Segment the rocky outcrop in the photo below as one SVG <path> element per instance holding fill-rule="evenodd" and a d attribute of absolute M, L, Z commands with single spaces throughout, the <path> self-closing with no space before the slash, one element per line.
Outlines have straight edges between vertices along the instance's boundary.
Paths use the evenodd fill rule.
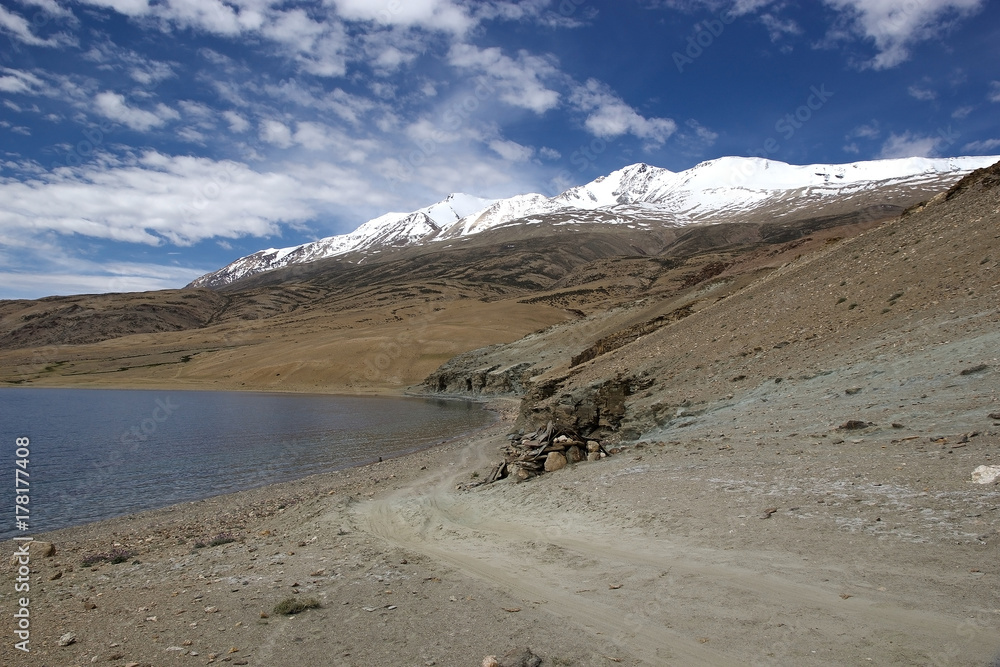
<path fill-rule="evenodd" d="M 521 416 L 526 423 L 536 425 L 552 420 L 558 430 L 579 433 L 589 437 L 617 432 L 626 414 L 626 402 L 631 395 L 648 387 L 650 382 L 626 376 L 618 376 L 611 379 L 576 388 L 557 395 L 567 377 L 533 385 L 522 401 Z"/>
<path fill-rule="evenodd" d="M 530 378 L 540 371 L 532 362 L 522 362 L 504 365 L 488 362 L 489 355 L 503 346 L 495 345 L 458 355 L 440 367 L 423 381 L 422 389 L 427 392 L 449 394 L 480 396 L 522 396 L 528 391 Z"/>

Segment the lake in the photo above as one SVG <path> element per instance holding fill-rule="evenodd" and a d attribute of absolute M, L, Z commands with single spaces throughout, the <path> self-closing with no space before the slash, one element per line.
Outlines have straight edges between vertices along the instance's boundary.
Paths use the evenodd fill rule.
<path fill-rule="evenodd" d="M 454 400 L 235 392 L 21 388 L 0 388 L 0 472 L 9 484 L 7 519 L 0 520 L 0 540 L 41 532 L 372 462 L 421 449 L 491 423 L 494 417 L 477 403 Z M 14 516 L 18 438 L 29 438 L 28 478 L 21 475 L 21 484 L 28 482 L 28 515 Z M 15 526 L 17 517 L 28 520 L 28 532 L 20 533 Z"/>

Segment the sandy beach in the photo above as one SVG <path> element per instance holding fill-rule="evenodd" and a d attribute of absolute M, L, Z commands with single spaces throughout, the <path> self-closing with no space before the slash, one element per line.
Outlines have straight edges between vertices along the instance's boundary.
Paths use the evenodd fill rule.
<path fill-rule="evenodd" d="M 997 548 L 979 537 L 996 523 L 1000 493 L 973 488 L 967 473 L 982 453 L 998 445 L 995 435 L 932 444 L 927 438 L 846 440 L 836 447 L 746 444 L 696 435 L 684 443 L 641 443 L 599 462 L 582 463 L 520 484 L 507 481 L 470 488 L 496 462 L 516 413 L 515 401 L 493 401 L 501 420 L 480 433 L 402 458 L 36 536 L 55 545 L 55 556 L 31 558 L 31 654 L 16 651 L 9 636 L 2 645 L 2 665 L 88 665 L 479 665 L 491 655 L 502 665 L 776 664 L 987 665 L 998 653 Z M 125 562 L 82 566 L 84 558 L 118 549 L 128 552 Z M 289 597 L 319 605 L 291 616 L 274 612 Z M 9 584 L 0 598 L 9 628 L 15 597 Z"/>

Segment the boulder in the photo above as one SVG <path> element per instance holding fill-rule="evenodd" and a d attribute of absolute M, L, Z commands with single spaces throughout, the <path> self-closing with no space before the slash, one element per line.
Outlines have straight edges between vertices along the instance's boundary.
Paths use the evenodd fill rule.
<path fill-rule="evenodd" d="M 585 456 L 578 446 L 574 445 L 567 450 L 565 455 L 568 463 L 572 464 L 577 463 L 584 460 Z"/>
<path fill-rule="evenodd" d="M 1000 480 L 1000 466 L 996 465 L 979 465 L 972 473 L 972 481 L 979 484 L 992 484 Z"/>
<path fill-rule="evenodd" d="M 547 456 L 544 463 L 544 468 L 545 472 L 553 472 L 564 468 L 567 464 L 566 456 L 559 452 L 550 452 Z"/>

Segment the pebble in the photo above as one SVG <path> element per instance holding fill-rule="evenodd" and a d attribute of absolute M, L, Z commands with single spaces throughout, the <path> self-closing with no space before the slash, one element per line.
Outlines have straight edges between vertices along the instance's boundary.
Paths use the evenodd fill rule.
<path fill-rule="evenodd" d="M 58 641 L 58 645 L 63 647 L 68 646 L 74 644 L 77 640 L 76 634 L 70 632 L 61 636 Z"/>

